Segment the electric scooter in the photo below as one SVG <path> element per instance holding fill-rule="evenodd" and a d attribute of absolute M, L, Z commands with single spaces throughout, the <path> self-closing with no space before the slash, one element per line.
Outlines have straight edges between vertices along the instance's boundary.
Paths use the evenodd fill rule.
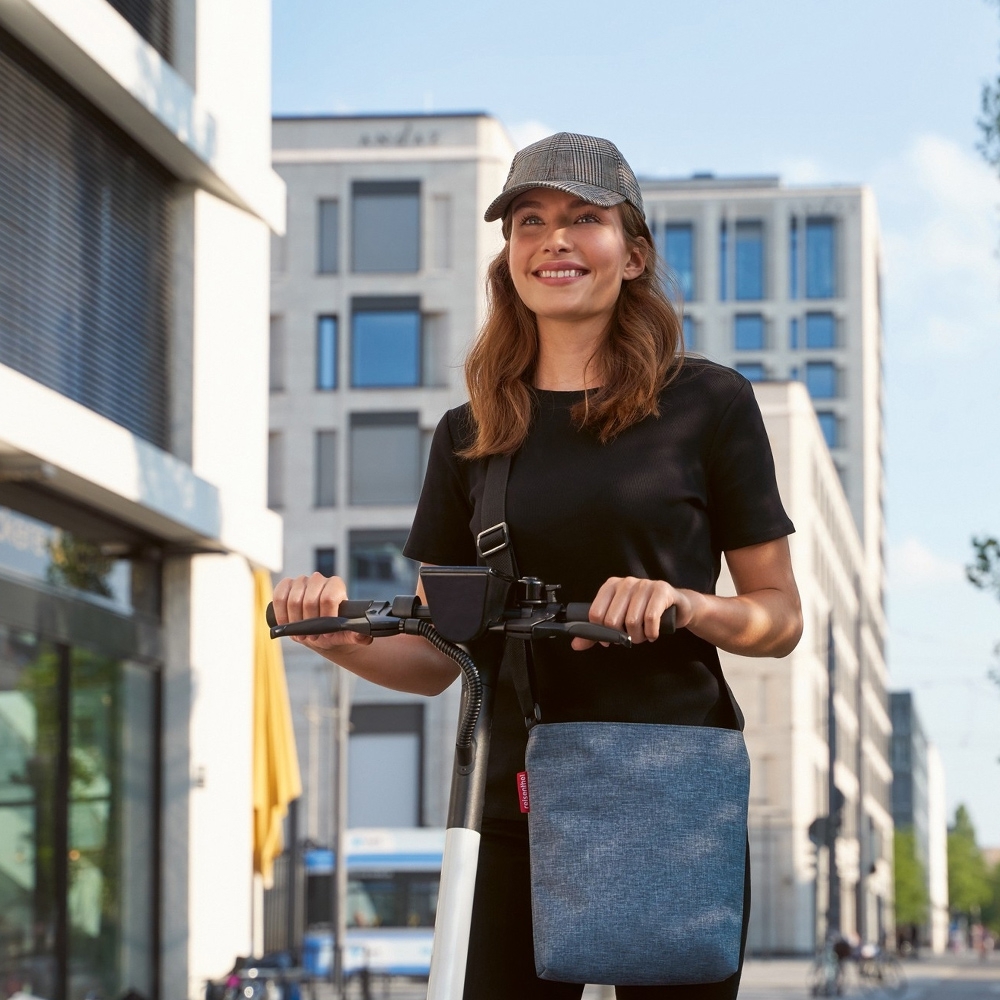
<path fill-rule="evenodd" d="M 271 605 L 266 610 L 271 637 L 317 635 L 347 630 L 377 638 L 404 633 L 422 636 L 459 666 L 462 676 L 462 707 L 458 728 L 427 1000 L 462 1000 L 478 861 L 494 695 L 501 659 L 499 655 L 481 655 L 481 666 L 472 657 L 491 636 L 522 642 L 574 637 L 627 647 L 632 643 L 626 632 L 589 622 L 589 603 L 560 603 L 555 599 L 559 587 L 528 576 L 515 581 L 519 591 L 515 607 L 507 600 L 513 580 L 487 567 L 457 567 L 425 566 L 419 571 L 428 603 L 422 606 L 416 596 L 396 596 L 391 602 L 343 601 L 337 617 L 320 617 L 278 626 Z M 661 634 L 670 634 L 675 630 L 675 608 L 671 607 L 662 615 Z"/>

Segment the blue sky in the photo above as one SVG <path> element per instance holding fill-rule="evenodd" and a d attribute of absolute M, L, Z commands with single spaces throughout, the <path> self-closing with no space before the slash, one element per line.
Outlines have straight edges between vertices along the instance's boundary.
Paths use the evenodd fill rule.
<path fill-rule="evenodd" d="M 975 152 L 981 83 L 1000 72 L 1000 20 L 996 6 L 984 0 L 639 0 L 626 5 L 595 3 L 456 2 L 349 4 L 318 0 L 274 0 L 273 106 L 276 113 L 483 110 L 497 116 L 520 144 L 559 129 L 604 135 L 615 141 L 640 175 L 678 176 L 705 169 L 722 174 L 779 173 L 787 183 L 825 181 L 870 184 L 878 199 L 884 241 L 891 686 L 914 689 L 925 728 L 944 756 L 950 811 L 961 800 L 969 805 L 982 842 L 1000 845 L 1000 691 L 985 679 L 1000 632 L 1000 604 L 963 581 L 971 534 L 1000 531 L 1000 183 Z"/>

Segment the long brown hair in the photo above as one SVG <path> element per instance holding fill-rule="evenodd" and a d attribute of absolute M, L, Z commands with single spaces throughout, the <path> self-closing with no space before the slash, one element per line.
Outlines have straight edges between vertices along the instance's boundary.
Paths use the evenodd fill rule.
<path fill-rule="evenodd" d="M 608 331 L 593 359 L 602 375 L 602 388 L 589 391 L 571 413 L 577 426 L 593 430 L 604 444 L 634 423 L 659 412 L 658 395 L 677 373 L 684 359 L 681 316 L 664 290 L 664 280 L 652 236 L 641 213 L 628 202 L 619 205 L 627 245 L 645 253 L 645 267 L 639 277 L 623 282 Z M 487 270 L 487 314 L 481 330 L 468 355 L 465 372 L 474 431 L 473 443 L 458 453 L 462 458 L 474 459 L 517 451 L 528 435 L 533 415 L 532 383 L 538 354 L 538 329 L 535 314 L 524 305 L 514 287 L 508 260 L 511 214 L 503 219 L 504 245 Z"/>

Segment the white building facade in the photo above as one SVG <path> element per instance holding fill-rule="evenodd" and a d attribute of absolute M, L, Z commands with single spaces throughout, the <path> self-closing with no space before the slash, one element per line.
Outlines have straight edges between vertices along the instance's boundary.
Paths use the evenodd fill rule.
<path fill-rule="evenodd" d="M 482 222 L 484 210 L 503 184 L 514 150 L 502 126 L 488 115 L 472 114 L 438 116 L 279 118 L 273 122 L 273 163 L 288 189 L 288 231 L 272 248 L 271 345 L 270 503 L 286 520 L 284 574 L 334 573 L 347 579 L 351 597 L 385 599 L 414 590 L 417 567 L 401 555 L 418 498 L 430 437 L 443 412 L 465 400 L 463 357 L 484 316 L 484 267 L 501 246 L 499 227 Z M 352 826 L 443 825 L 447 806 L 459 694 L 457 683 L 437 700 L 405 695 L 361 681 L 353 682 L 348 822 Z M 330 841 L 331 669 L 325 661 L 289 642 L 285 655 L 305 788 L 298 824 L 302 837 L 326 844 Z"/>
<path fill-rule="evenodd" d="M 750 839 L 753 894 L 748 950 L 760 954 L 809 954 L 826 935 L 830 913 L 830 848 L 809 839 L 814 820 L 830 814 L 831 784 L 845 797 L 835 849 L 840 931 L 868 940 L 893 939 L 891 769 L 887 758 L 891 727 L 887 706 L 884 646 L 885 625 L 877 584 L 865 577 L 864 549 L 806 389 L 800 382 L 773 382 L 754 385 L 773 450 L 780 495 L 797 531 L 788 540 L 803 606 L 804 636 L 787 658 L 745 658 L 722 653 L 723 668 L 746 717 L 745 735 L 751 759 Z M 718 592 L 733 593 L 731 581 L 725 571 Z M 835 750 L 831 783 L 830 763 L 831 717 Z"/>
<path fill-rule="evenodd" d="M 268 233 L 284 226 L 284 186 L 270 167 L 270 4 L 264 0 L 111 0 L 0 0 L 0 784 L 0 899 L 4 933 L 0 977 L 7 988 L 58 1000 L 121 995 L 132 987 L 148 998 L 194 998 L 252 948 L 251 723 L 254 567 L 280 568 L 281 520 L 266 507 Z"/>

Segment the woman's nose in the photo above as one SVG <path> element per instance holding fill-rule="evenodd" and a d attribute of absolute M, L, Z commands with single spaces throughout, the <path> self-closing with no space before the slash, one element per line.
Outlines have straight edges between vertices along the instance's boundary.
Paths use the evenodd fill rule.
<path fill-rule="evenodd" d="M 551 230 L 546 241 L 546 249 L 552 252 L 567 251 L 571 248 L 570 230 L 566 227 L 556 227 Z"/>

